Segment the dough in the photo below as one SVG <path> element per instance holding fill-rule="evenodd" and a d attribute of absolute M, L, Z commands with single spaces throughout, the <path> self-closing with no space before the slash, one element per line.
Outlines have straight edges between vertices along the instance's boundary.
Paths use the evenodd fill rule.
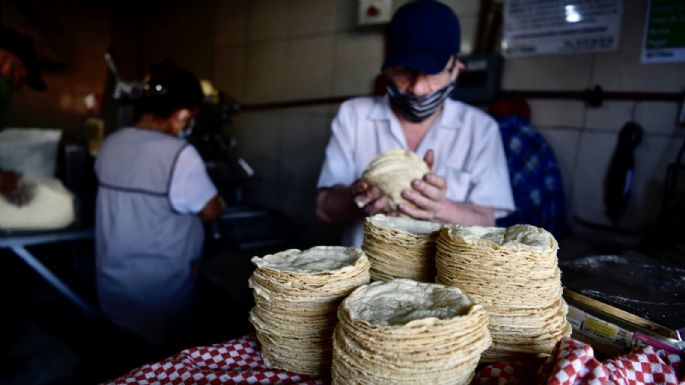
<path fill-rule="evenodd" d="M 72 194 L 64 187 L 60 181 L 52 178 L 44 178 L 34 177 L 21 179 L 20 188 L 26 190 L 29 194 L 29 202 L 19 207 L 12 204 L 0 195 L 0 229 L 13 230 L 47 230 L 63 228 L 72 223 L 75 219 L 74 200 Z"/>

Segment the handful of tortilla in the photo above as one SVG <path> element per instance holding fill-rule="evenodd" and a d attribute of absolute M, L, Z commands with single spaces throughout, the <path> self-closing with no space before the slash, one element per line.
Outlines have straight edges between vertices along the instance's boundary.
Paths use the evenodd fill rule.
<path fill-rule="evenodd" d="M 362 175 L 362 179 L 371 185 L 376 186 L 389 200 L 385 210 L 394 211 L 400 203 L 409 203 L 400 195 L 403 190 L 411 188 L 411 184 L 412 180 L 422 178 L 431 171 L 427 164 L 412 151 L 400 149 L 394 149 L 386 152 L 375 158 L 369 165 Z"/>

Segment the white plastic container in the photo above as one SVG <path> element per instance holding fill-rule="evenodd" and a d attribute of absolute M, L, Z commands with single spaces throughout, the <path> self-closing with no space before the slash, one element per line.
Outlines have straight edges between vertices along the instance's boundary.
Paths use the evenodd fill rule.
<path fill-rule="evenodd" d="M 8 171 L 13 171 L 18 172 L 26 176 L 37 177 L 53 177 L 55 173 L 55 169 L 58 147 L 62 132 L 58 129 L 20 128 L 8 128 L 0 132 L 0 169 Z"/>

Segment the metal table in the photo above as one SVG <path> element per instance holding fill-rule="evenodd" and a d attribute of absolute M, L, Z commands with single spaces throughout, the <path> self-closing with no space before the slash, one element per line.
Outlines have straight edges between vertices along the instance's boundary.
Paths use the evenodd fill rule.
<path fill-rule="evenodd" d="M 5 248 L 11 250 L 54 287 L 71 301 L 84 312 L 87 316 L 94 316 L 97 312 L 55 275 L 33 255 L 25 247 L 37 245 L 92 239 L 94 235 L 93 229 L 68 229 L 58 231 L 27 233 L 0 233 L 0 249 Z"/>

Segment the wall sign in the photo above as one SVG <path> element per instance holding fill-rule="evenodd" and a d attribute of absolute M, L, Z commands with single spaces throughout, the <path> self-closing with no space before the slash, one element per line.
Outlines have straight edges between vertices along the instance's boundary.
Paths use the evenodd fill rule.
<path fill-rule="evenodd" d="M 651 0 L 649 3 L 645 27 L 644 40 L 642 52 L 642 63 L 648 63 L 681 62 L 685 61 L 685 2 L 681 0 Z"/>
<path fill-rule="evenodd" d="M 506 0 L 504 10 L 504 33 L 502 41 L 502 53 L 506 56 L 524 56 L 528 55 L 580 53 L 617 50 L 623 5 L 621 0 Z"/>

